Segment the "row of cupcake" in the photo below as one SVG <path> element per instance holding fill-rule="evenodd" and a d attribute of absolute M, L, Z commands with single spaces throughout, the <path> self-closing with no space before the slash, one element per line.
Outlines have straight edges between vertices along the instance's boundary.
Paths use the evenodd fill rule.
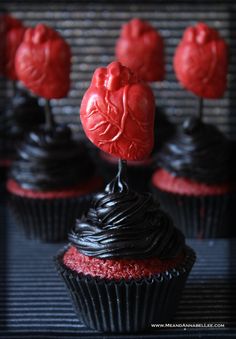
<path fill-rule="evenodd" d="M 167 120 L 165 124 L 172 133 L 158 149 L 156 166 L 163 168 L 155 172 L 152 178 L 152 189 L 168 211 L 173 215 L 178 226 L 187 236 L 200 237 L 224 236 L 229 234 L 224 224 L 228 209 L 230 187 L 228 179 L 228 143 L 223 135 L 212 126 L 203 123 L 202 119 L 192 118 L 184 123 L 184 127 L 177 130 Z M 54 124 L 48 101 L 45 110 L 46 117 L 44 126 L 29 135 L 19 149 L 17 156 L 10 173 L 11 180 L 8 181 L 8 189 L 11 193 L 14 209 L 27 234 L 31 237 L 40 237 L 44 240 L 52 240 L 56 241 L 65 237 L 71 221 L 67 224 L 64 211 L 69 201 L 74 200 L 101 187 L 101 180 L 94 174 L 92 161 L 87 157 L 85 144 L 76 145 L 68 128 Z M 38 25 L 35 30 L 28 29 L 16 54 L 15 71 L 19 80 L 32 92 L 46 99 L 64 97 L 67 93 L 69 88 L 70 54 L 68 44 L 54 31 L 44 25 Z M 224 42 L 215 31 L 200 23 L 196 28 L 188 29 L 176 53 L 175 68 L 179 79 L 188 89 L 188 84 L 197 83 L 195 87 L 202 92 L 196 92 L 202 97 L 209 97 L 209 89 L 212 97 L 218 97 L 224 93 L 227 70 L 227 50 Z M 138 76 L 148 80 L 162 80 L 164 71 L 163 60 L 155 63 L 157 56 L 163 56 L 163 43 L 157 32 L 148 24 L 136 19 L 124 26 L 116 50 L 117 57 L 124 63 L 122 51 L 126 56 L 131 68 L 137 68 L 137 62 L 132 54 L 135 46 L 139 45 L 140 53 L 136 53 L 140 59 L 144 54 L 149 61 L 141 61 L 144 66 Z M 210 80 L 203 82 L 196 73 L 186 70 L 182 70 L 180 65 L 188 65 L 188 61 L 193 59 L 191 53 L 196 53 L 196 49 L 214 43 L 220 51 L 219 61 L 224 65 L 216 90 L 215 74 L 211 75 Z M 153 157 L 148 159 L 129 163 L 129 179 L 131 187 L 142 191 L 148 186 L 154 169 Z M 107 180 L 111 179 L 117 165 L 117 154 L 110 155 L 103 152 L 101 169 L 107 168 Z M 104 73 L 100 72 L 94 80 L 103 87 Z M 156 78 L 147 78 L 151 68 L 156 67 Z M 159 113 L 156 114 L 157 129 L 163 130 Z M 111 69 L 110 87 L 114 86 L 116 75 Z M 140 98 L 136 92 L 130 108 L 135 110 L 136 100 Z M 147 128 L 145 137 L 150 140 L 149 148 L 153 140 Z M 45 61 L 44 49 L 50 51 L 49 59 Z M 108 117 L 107 128 L 114 132 L 115 125 L 111 128 Z M 57 231 L 49 226 L 61 224 Z M 36 51 L 42 57 L 35 60 Z M 72 218 L 78 207 L 75 203 Z M 60 48 L 64 51 L 62 57 L 59 52 Z M 121 101 L 117 109 L 122 110 Z M 218 152 L 218 157 L 214 156 L 216 148 Z M 213 55 L 208 55 L 209 60 L 213 59 Z M 42 76 L 42 81 L 38 81 L 38 76 Z M 101 156 L 97 163 L 101 166 Z M 204 68 L 206 64 L 197 64 Z M 186 56 L 185 50 L 190 51 Z M 100 91 L 97 95 L 99 100 Z M 101 106 L 105 103 L 101 101 Z"/>
<path fill-rule="evenodd" d="M 91 163 L 87 156 L 84 144 L 76 144 L 68 127 L 57 125 L 50 109 L 50 99 L 65 97 L 69 88 L 70 56 L 69 47 L 59 34 L 44 25 L 39 25 L 32 29 L 28 29 L 16 55 L 16 71 L 19 78 L 31 91 L 49 101 L 45 103 L 45 125 L 29 133 L 19 148 L 14 162 L 11 167 L 10 176 L 7 186 L 11 196 L 12 206 L 16 215 L 30 237 L 37 237 L 43 240 L 57 241 L 63 238 L 69 232 L 70 244 L 55 257 L 56 266 L 68 289 L 79 318 L 90 327 L 107 332 L 137 332 L 150 327 L 152 323 L 166 322 L 172 319 L 178 305 L 181 293 L 195 260 L 195 255 L 192 249 L 187 246 L 183 234 L 173 225 L 178 221 L 173 212 L 174 220 L 162 210 L 154 194 L 138 192 L 128 184 L 126 161 L 144 161 L 152 152 L 154 141 L 154 121 L 155 103 L 153 93 L 147 84 L 139 80 L 137 75 L 118 62 L 114 62 L 107 66 L 96 70 L 89 88 L 84 95 L 80 110 L 81 121 L 86 135 L 97 147 L 110 157 L 118 158 L 119 168 L 118 173 L 102 192 L 88 196 L 93 191 L 102 189 L 101 180 L 94 175 Z M 174 157 L 186 151 L 198 156 L 198 148 L 191 149 L 191 141 L 202 149 L 210 142 L 204 138 L 214 136 L 214 145 L 221 141 L 220 134 L 197 119 L 190 119 L 185 125 L 180 138 L 179 131 L 174 133 L 174 148 L 172 139 L 158 153 L 159 165 L 176 167 L 179 172 L 158 170 L 159 180 L 153 179 L 154 186 L 158 186 L 157 182 L 163 185 L 159 189 L 174 195 L 181 193 L 191 195 L 194 187 L 199 195 L 206 191 L 193 185 L 185 178 L 189 168 L 195 167 L 195 156 L 191 158 L 187 171 L 185 164 Z M 206 155 L 199 152 L 205 162 L 211 152 Z M 182 178 L 176 179 L 172 174 L 178 172 Z M 205 176 L 205 171 L 200 171 L 201 178 Z M 212 188 L 209 195 L 216 194 Z M 183 204 L 190 204 L 190 199 Z M 222 163 L 224 153 L 222 149 Z"/>

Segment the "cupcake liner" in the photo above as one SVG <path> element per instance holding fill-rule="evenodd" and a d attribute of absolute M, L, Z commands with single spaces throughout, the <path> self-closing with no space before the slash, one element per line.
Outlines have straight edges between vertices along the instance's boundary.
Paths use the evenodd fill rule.
<path fill-rule="evenodd" d="M 45 242 L 59 242 L 67 239 L 68 232 L 73 228 L 76 218 L 80 217 L 82 213 L 86 211 L 89 207 L 92 196 L 92 194 L 86 196 L 80 197 L 61 198 L 51 199 L 31 198 L 23 197 L 10 193 L 9 200 L 12 211 L 19 225 L 28 239 L 38 239 Z"/>
<path fill-rule="evenodd" d="M 155 187 L 152 188 L 153 192 L 162 207 L 172 218 L 175 224 L 184 234 L 187 238 L 213 238 L 226 237 L 230 236 L 230 210 L 229 210 L 231 195 L 227 194 L 200 196 L 193 196 L 166 192 Z"/>
<path fill-rule="evenodd" d="M 55 263 L 59 274 L 64 281 L 66 285 L 73 303 L 75 311 L 80 319 L 89 327 L 104 332 L 114 332 L 118 333 L 127 332 L 138 332 L 150 327 L 152 323 L 160 323 L 171 320 L 174 315 L 177 308 L 180 297 L 189 273 L 195 261 L 195 254 L 191 248 L 186 247 L 186 256 L 183 262 L 176 267 L 165 272 L 154 275 L 150 278 L 132 279 L 126 281 L 123 279 L 119 281 L 105 279 L 76 273 L 64 265 L 62 258 L 68 247 L 62 250 L 55 259 Z"/>

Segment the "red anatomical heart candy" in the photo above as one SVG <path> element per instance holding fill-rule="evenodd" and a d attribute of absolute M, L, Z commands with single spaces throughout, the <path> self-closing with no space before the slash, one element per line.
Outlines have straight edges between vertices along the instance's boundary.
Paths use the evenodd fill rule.
<path fill-rule="evenodd" d="M 199 23 L 194 27 L 190 27 L 186 29 L 182 40 L 176 50 L 174 58 L 174 68 L 177 77 L 184 87 L 202 98 L 210 98 L 212 99 L 221 97 L 223 95 L 226 88 L 228 63 L 227 46 L 224 40 L 221 38 L 216 30 L 211 28 L 203 23 Z"/>
<path fill-rule="evenodd" d="M 21 21 L 9 15 L 2 15 L 0 18 L 0 73 L 6 77 L 12 80 L 17 80 L 17 77 L 15 69 L 15 55 L 17 50 L 23 39 L 26 28 L 23 25 Z"/>
<path fill-rule="evenodd" d="M 116 157 L 128 160 L 141 160 L 149 156 L 153 146 L 153 130 L 155 103 L 153 94 L 150 88 L 145 84 L 138 81 L 136 76 L 127 68 L 123 66 L 118 62 L 114 62 L 105 68 L 98 68 L 94 73 L 90 87 L 86 92 L 82 100 L 80 112 L 82 124 L 87 137 L 97 146 L 102 150 Z"/>
<path fill-rule="evenodd" d="M 71 57 L 70 48 L 64 39 L 54 30 L 42 24 L 38 24 L 34 29 L 31 28 L 26 31 L 24 39 L 17 52 L 16 56 L 15 65 L 18 77 L 23 82 L 26 87 L 39 96 L 41 96 L 47 99 L 56 98 L 61 98 L 66 96 L 69 90 L 70 84 L 70 61 Z"/>
<path fill-rule="evenodd" d="M 163 81 L 165 73 L 164 54 L 164 45 L 163 40 L 159 33 L 150 25 L 146 22 L 137 19 L 133 19 L 122 27 L 120 38 L 118 40 L 116 46 L 116 54 L 117 60 L 137 73 L 142 80 L 149 81 Z"/>

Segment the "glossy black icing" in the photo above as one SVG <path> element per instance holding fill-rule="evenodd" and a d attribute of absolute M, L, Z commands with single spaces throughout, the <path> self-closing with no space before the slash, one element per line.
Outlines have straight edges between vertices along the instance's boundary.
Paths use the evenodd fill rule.
<path fill-rule="evenodd" d="M 83 143 L 74 141 L 72 135 L 70 128 L 66 126 L 55 125 L 51 130 L 44 127 L 42 127 L 36 131 L 33 131 L 28 134 L 25 140 L 18 149 L 16 158 L 12 166 L 10 173 L 10 177 L 17 181 L 23 188 L 41 191 L 55 190 L 74 186 L 84 182 L 93 174 L 94 168 L 93 164 L 88 156 L 87 149 Z"/>
<path fill-rule="evenodd" d="M 34 128 L 40 124 L 43 124 L 45 121 L 44 109 L 38 103 L 38 99 L 30 95 L 27 91 L 18 89 L 15 96 L 9 102 L 6 108 L 5 112 L 3 112 L 1 119 L 0 132 L 4 132 L 8 137 L 10 133 L 11 134 L 22 134 Z"/>
<path fill-rule="evenodd" d="M 229 142 L 225 136 L 214 126 L 209 124 L 204 123 L 196 117 L 191 117 L 185 121 L 175 134 L 163 147 L 160 151 L 157 157 L 157 162 L 158 166 L 165 169 L 176 176 L 188 178 L 200 182 L 210 184 L 223 183 L 228 181 L 229 175 L 229 159 L 230 151 Z"/>
<path fill-rule="evenodd" d="M 38 104 L 38 100 L 36 97 L 32 97 L 27 91 L 23 90 L 17 89 L 14 97 L 10 100 L 8 102 L 5 110 L 1 112 L 0 119 L 0 152 L 1 156 L 12 157 L 14 153 L 18 143 L 24 138 L 24 134 L 42 124 L 45 122 L 45 118 L 44 109 Z"/>
<path fill-rule="evenodd" d="M 79 251 L 85 255 L 99 258 L 114 259 L 142 259 L 152 257 L 157 257 L 161 259 L 169 259 L 174 257 L 179 254 L 184 247 L 184 238 L 181 232 L 174 227 L 171 219 L 160 208 L 158 203 L 154 201 L 150 194 L 141 194 L 129 189 L 128 185 L 125 180 L 123 171 L 120 166 L 118 174 L 114 180 L 106 186 L 105 191 L 94 196 L 91 207 L 85 216 L 80 220 L 76 221 L 75 230 L 69 234 L 69 240 L 77 247 Z"/>

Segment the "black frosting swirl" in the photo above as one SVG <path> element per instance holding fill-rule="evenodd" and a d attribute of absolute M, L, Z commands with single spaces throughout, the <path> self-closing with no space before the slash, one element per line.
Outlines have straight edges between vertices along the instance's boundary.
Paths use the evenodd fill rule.
<path fill-rule="evenodd" d="M 8 101 L 5 109 L 1 112 L 0 119 L 0 151 L 1 155 L 11 156 L 15 151 L 17 144 L 23 139 L 25 134 L 29 131 L 44 123 L 45 119 L 44 109 L 38 104 L 38 100 L 36 97 L 32 97 L 27 91 L 23 90 L 17 89 L 16 94 L 12 99 Z"/>
<path fill-rule="evenodd" d="M 85 255 L 100 258 L 112 259 L 116 258 L 135 259 L 142 259 L 152 257 L 157 257 L 161 259 L 169 259 L 174 257 L 180 253 L 184 246 L 184 237 L 181 232 L 174 227 L 171 219 L 159 208 L 159 204 L 155 202 L 150 194 L 140 194 L 129 189 L 122 177 L 120 168 L 118 175 L 111 183 L 106 186 L 105 192 L 95 195 L 87 215 L 76 221 L 75 230 L 69 234 L 70 241 L 77 247 L 79 251 Z"/>
<path fill-rule="evenodd" d="M 21 135 L 33 129 L 37 126 L 45 122 L 45 116 L 43 107 L 38 104 L 38 100 L 36 97 L 32 97 L 27 91 L 18 89 L 15 96 L 8 103 L 5 112 L 2 112 L 0 128 L 0 133 L 4 133 L 6 136 L 19 134 Z"/>
<path fill-rule="evenodd" d="M 51 190 L 55 190 L 63 188 L 72 187 L 86 181 L 93 173 L 94 167 L 88 155 L 86 146 L 81 142 L 77 142 L 72 139 L 72 134 L 70 128 L 66 126 L 57 125 L 49 129 L 42 127 L 35 131 L 30 132 L 27 136 L 25 140 L 17 150 L 17 155 L 10 172 L 10 177 L 19 183 L 23 188 L 42 191 Z"/>
<path fill-rule="evenodd" d="M 225 136 L 214 126 L 209 124 L 205 124 L 196 117 L 191 117 L 185 121 L 182 127 L 178 129 L 174 136 L 166 143 L 160 151 L 157 157 L 157 162 L 158 166 L 165 169 L 176 176 L 189 178 L 190 179 L 209 184 L 223 183 L 228 181 L 229 177 L 229 163 L 230 151 L 229 142 Z"/>

